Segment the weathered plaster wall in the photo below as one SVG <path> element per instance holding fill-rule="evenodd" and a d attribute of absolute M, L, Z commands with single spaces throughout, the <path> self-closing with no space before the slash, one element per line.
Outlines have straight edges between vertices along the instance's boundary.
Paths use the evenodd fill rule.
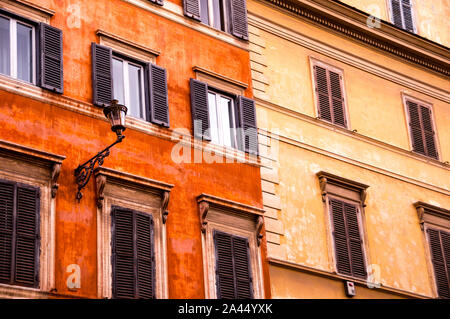
<path fill-rule="evenodd" d="M 55 11 L 55 15 L 50 24 L 63 30 L 64 42 L 64 96 L 71 99 L 74 104 L 92 101 L 91 42 L 97 42 L 96 31 L 101 29 L 141 45 L 160 51 L 161 55 L 156 60 L 157 64 L 167 69 L 171 128 L 186 128 L 191 131 L 191 120 L 189 78 L 195 77 L 191 67 L 200 66 L 250 85 L 244 95 L 252 96 L 248 51 L 235 47 L 122 1 L 36 0 L 36 4 Z M 58 293 L 93 298 L 97 297 L 97 240 L 96 209 L 93 179 L 86 187 L 82 201 L 78 204 L 75 199 L 76 187 L 73 171 L 77 166 L 114 141 L 115 136 L 106 122 L 65 109 L 0 90 L 0 139 L 45 151 L 66 156 L 59 181 L 60 186 L 56 200 L 56 288 Z M 175 164 L 170 157 L 174 143 L 128 128 L 125 133 L 126 137 L 124 142 L 114 147 L 104 166 L 125 172 L 161 181 L 175 185 L 171 193 L 167 226 L 167 247 L 169 298 L 204 298 L 201 235 L 196 198 L 202 192 L 262 208 L 260 177 L 259 167 L 243 164 Z M 69 291 L 66 285 L 66 266 L 77 263 L 81 268 L 81 290 Z M 265 243 L 262 248 L 266 290 L 270 297 L 268 267 L 265 263 Z M 93 105 L 90 111 L 100 113 Z"/>

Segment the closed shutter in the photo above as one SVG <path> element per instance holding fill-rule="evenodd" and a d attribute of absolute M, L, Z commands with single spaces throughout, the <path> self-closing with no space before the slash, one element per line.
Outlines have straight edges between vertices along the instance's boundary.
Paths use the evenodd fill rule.
<path fill-rule="evenodd" d="M 149 1 L 158 5 L 163 6 L 164 4 L 164 0 L 149 0 Z"/>
<path fill-rule="evenodd" d="M 193 123 L 194 130 L 194 134 L 195 138 L 211 141 L 210 128 L 210 124 L 208 104 L 208 86 L 207 84 L 194 79 L 190 79 L 191 101 L 191 107 Z"/>
<path fill-rule="evenodd" d="M 240 115 L 241 127 L 244 131 L 243 140 L 244 151 L 254 154 L 258 154 L 258 136 L 256 118 L 256 113 L 255 104 L 253 100 L 239 95 L 238 102 Z"/>
<path fill-rule="evenodd" d="M 95 43 L 92 43 L 92 64 L 93 86 L 93 104 L 98 106 L 103 107 L 110 105 L 113 97 L 113 90 L 112 67 L 112 51 L 110 48 L 99 45 Z"/>
<path fill-rule="evenodd" d="M 338 73 L 317 65 L 315 65 L 314 70 L 316 85 L 316 93 L 319 117 L 334 124 L 340 125 L 347 128 L 346 119 L 344 97 L 343 91 L 342 76 Z"/>
<path fill-rule="evenodd" d="M 333 224 L 333 234 L 335 246 L 336 260 L 337 269 L 339 273 L 366 279 L 367 276 L 364 253 L 363 247 L 363 243 L 359 226 L 358 217 L 358 209 L 356 206 L 334 199 L 330 199 L 329 201 Z"/>
<path fill-rule="evenodd" d="M 40 52 L 39 56 L 40 60 L 39 81 L 42 88 L 62 94 L 63 92 L 63 38 L 62 31 L 49 25 L 40 22 Z"/>
<path fill-rule="evenodd" d="M 40 245 L 39 214 L 39 189 L 33 187 L 2 181 L 0 184 L 0 282 L 9 284 L 26 286 L 36 288 L 39 284 L 39 249 Z"/>
<path fill-rule="evenodd" d="M 246 0 L 230 0 L 231 22 L 231 33 L 235 36 L 244 40 L 248 40 L 248 28 L 247 15 Z"/>
<path fill-rule="evenodd" d="M 394 25 L 410 32 L 414 32 L 414 26 L 411 0 L 391 0 L 391 5 L 393 21 Z"/>
<path fill-rule="evenodd" d="M 401 28 L 403 28 L 403 23 L 401 9 L 401 5 L 400 0 L 391 0 L 391 7 L 392 11 L 393 23 L 397 26 Z"/>
<path fill-rule="evenodd" d="M 200 6 L 200 0 L 183 0 L 184 15 L 198 21 L 201 21 L 201 16 L 200 11 L 201 13 Z"/>
<path fill-rule="evenodd" d="M 407 106 L 409 115 L 409 123 L 413 148 L 414 151 L 421 154 L 437 159 L 438 159 L 438 154 L 436 144 L 435 134 L 433 126 L 431 110 L 432 109 L 411 101 L 406 101 Z"/>
<path fill-rule="evenodd" d="M 434 270 L 435 278 L 439 297 L 444 298 L 450 298 L 450 234 L 445 232 L 432 229 L 428 229 L 428 234 L 431 254 L 432 262 Z"/>
<path fill-rule="evenodd" d="M 167 78 L 167 74 L 165 69 L 155 65 L 149 64 L 148 68 L 149 72 L 149 90 L 150 112 L 150 119 L 153 123 L 167 127 L 169 127 L 169 108 L 168 101 Z"/>
<path fill-rule="evenodd" d="M 155 298 L 154 288 L 155 276 L 153 242 L 153 222 L 150 215 L 141 213 L 126 209 L 114 207 L 112 214 L 113 219 L 112 228 L 113 239 L 112 250 L 113 276 L 113 297 L 130 299 L 133 298 Z"/>
<path fill-rule="evenodd" d="M 249 299 L 253 298 L 252 275 L 251 277 L 249 250 L 249 244 L 247 239 L 216 231 L 214 233 L 214 240 L 216 255 L 216 271 L 217 295 L 219 299 Z"/>

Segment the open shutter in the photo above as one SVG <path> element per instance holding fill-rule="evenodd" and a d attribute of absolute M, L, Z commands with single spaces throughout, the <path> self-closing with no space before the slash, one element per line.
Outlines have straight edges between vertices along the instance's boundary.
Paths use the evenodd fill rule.
<path fill-rule="evenodd" d="M 365 279 L 367 276 L 364 253 L 363 248 L 363 242 L 361 237 L 361 233 L 359 228 L 358 215 L 358 210 L 356 206 L 345 203 L 344 206 L 347 229 L 349 247 L 350 257 L 351 258 L 350 262 L 353 276 L 360 277 Z"/>
<path fill-rule="evenodd" d="M 37 287 L 39 283 L 38 271 L 39 259 L 39 244 L 40 240 L 39 231 L 39 190 L 35 188 L 22 186 L 17 186 L 17 193 L 16 228 L 15 262 L 15 282 L 27 286 Z"/>
<path fill-rule="evenodd" d="M 102 107 L 109 106 L 113 98 L 113 90 L 112 67 L 112 51 L 110 48 L 99 45 L 95 43 L 92 43 L 92 59 L 93 91 L 93 104 Z"/>
<path fill-rule="evenodd" d="M 40 22 L 39 32 L 40 30 L 40 64 L 39 81 L 42 88 L 62 94 L 63 92 L 63 38 L 62 31 L 49 25 Z"/>
<path fill-rule="evenodd" d="M 429 240 L 432 262 L 434 270 L 435 278 L 439 297 L 444 298 L 450 298 L 450 275 L 449 271 L 450 263 L 450 234 L 440 231 L 432 229 L 428 229 Z"/>
<path fill-rule="evenodd" d="M 247 15 L 246 0 L 230 0 L 231 22 L 231 33 L 235 36 L 243 39 L 248 41 L 248 28 Z"/>
<path fill-rule="evenodd" d="M 151 215 L 135 212 L 136 228 L 136 242 L 137 272 L 137 297 L 147 299 L 155 297 L 154 285 L 155 275 L 152 228 L 153 223 Z"/>
<path fill-rule="evenodd" d="M 14 194 L 15 190 L 14 185 L 10 183 L 0 182 L 0 282 L 7 283 L 11 283 L 11 274 L 13 254 L 13 243 L 14 221 Z"/>
<path fill-rule="evenodd" d="M 149 87 L 150 115 L 150 119 L 153 123 L 167 127 L 169 127 L 169 108 L 168 101 L 167 78 L 167 74 L 165 69 L 155 65 L 149 64 L 148 68 L 149 72 Z"/>
<path fill-rule="evenodd" d="M 333 116 L 333 123 L 341 126 L 346 127 L 346 120 L 344 103 L 342 83 L 342 77 L 337 73 L 329 70 L 330 87 L 331 105 Z"/>
<path fill-rule="evenodd" d="M 135 298 L 136 285 L 135 280 L 136 277 L 134 263 L 134 231 L 133 214 L 131 211 L 117 208 L 113 208 L 113 243 L 112 252 L 113 274 L 113 298 Z"/>
<path fill-rule="evenodd" d="M 200 0 L 183 0 L 184 15 L 198 21 L 201 21 L 201 16 L 200 11 L 201 13 L 200 6 Z"/>
<path fill-rule="evenodd" d="M 337 271 L 340 273 L 350 275 L 352 274 L 347 238 L 347 232 L 345 219 L 344 214 L 344 203 L 340 201 L 334 199 L 330 199 L 329 201 L 333 224 L 333 234 L 335 246 L 336 261 Z"/>
<path fill-rule="evenodd" d="M 163 6 L 164 4 L 164 0 L 149 0 L 149 1 L 158 5 Z"/>
<path fill-rule="evenodd" d="M 193 123 L 194 130 L 194 134 L 195 138 L 211 141 L 210 128 L 210 124 L 208 104 L 208 88 L 207 84 L 194 79 L 190 79 L 191 99 L 191 107 Z"/>
<path fill-rule="evenodd" d="M 438 155 L 436 146 L 435 141 L 435 134 L 433 126 L 432 119 L 431 111 L 428 107 L 420 106 L 422 122 L 424 140 L 424 144 L 426 148 L 426 154 L 431 157 L 437 159 Z"/>
<path fill-rule="evenodd" d="M 400 1 L 402 0 L 391 0 L 391 5 L 393 21 L 394 25 L 395 25 L 398 27 L 403 28 L 402 16 L 401 9 L 401 5 Z"/>
<path fill-rule="evenodd" d="M 414 28 L 412 10 L 412 5 L 410 0 L 402 0 L 402 9 L 403 17 L 404 29 L 408 30 L 406 31 L 414 32 Z"/>
<path fill-rule="evenodd" d="M 241 127 L 244 130 L 243 135 L 243 145 L 245 151 L 254 154 L 258 154 L 258 136 L 256 118 L 256 112 L 254 100 L 241 96 L 239 96 L 238 101 L 240 115 Z"/>
<path fill-rule="evenodd" d="M 216 231 L 214 233 L 214 242 L 216 254 L 216 271 L 217 295 L 219 299 L 248 299 L 253 298 L 252 278 L 250 268 L 249 246 L 247 239 Z"/>
<path fill-rule="evenodd" d="M 314 68 L 315 77 L 316 85 L 316 92 L 318 108 L 318 113 L 320 118 L 328 121 L 332 123 L 332 116 L 330 104 L 330 99 L 328 87 L 327 70 L 324 68 L 316 65 Z"/>

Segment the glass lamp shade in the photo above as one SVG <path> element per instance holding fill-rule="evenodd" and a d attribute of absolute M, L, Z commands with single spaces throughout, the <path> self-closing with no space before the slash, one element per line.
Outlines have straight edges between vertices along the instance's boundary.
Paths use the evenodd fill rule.
<path fill-rule="evenodd" d="M 109 120 L 111 126 L 111 130 L 115 132 L 119 137 L 126 128 L 125 125 L 125 120 L 128 109 L 124 105 L 118 104 L 118 100 L 113 100 L 110 106 L 108 106 L 104 109 L 104 113 L 105 117 Z"/>

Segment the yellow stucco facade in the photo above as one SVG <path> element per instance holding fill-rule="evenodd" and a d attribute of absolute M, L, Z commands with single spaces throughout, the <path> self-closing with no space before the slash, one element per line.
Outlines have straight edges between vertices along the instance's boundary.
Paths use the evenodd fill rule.
<path fill-rule="evenodd" d="M 261 170 L 272 294 L 273 298 L 346 298 L 343 281 L 348 278 L 337 273 L 333 248 L 330 214 L 322 199 L 318 173 L 324 171 L 368 186 L 361 222 L 369 278 L 381 286 L 367 288 L 367 282 L 356 280 L 357 298 L 433 298 L 437 296 L 436 287 L 426 239 L 414 203 L 423 202 L 445 209 L 450 209 L 450 83 L 446 77 L 328 29 L 263 1 L 249 0 L 248 4 L 252 74 L 260 138 L 260 149 L 263 166 Z M 316 60 L 342 71 L 348 125 L 345 129 L 318 119 L 312 64 Z M 417 99 L 432 106 L 439 160 L 431 159 L 413 152 L 404 97 Z M 426 20 L 437 27 L 433 31 L 418 27 L 419 34 L 436 42 L 448 44 L 448 23 L 445 18 L 449 8 L 449 1 L 415 1 L 421 8 L 416 21 L 420 24 L 434 12 L 443 14 Z M 381 19 L 389 21 L 386 0 L 349 1 L 342 1 L 367 12 L 373 4 L 381 6 Z M 325 1 L 299 1 L 318 3 Z"/>

